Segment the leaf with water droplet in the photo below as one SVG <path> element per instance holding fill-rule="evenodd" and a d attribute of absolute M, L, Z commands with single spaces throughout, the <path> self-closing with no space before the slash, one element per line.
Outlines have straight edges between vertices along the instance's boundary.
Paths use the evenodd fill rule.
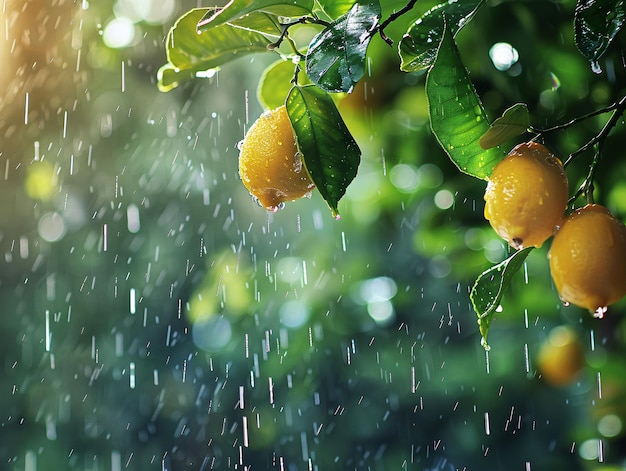
<path fill-rule="evenodd" d="M 454 2 L 447 2 L 437 5 L 429 10 L 414 22 L 405 34 L 399 44 L 399 53 L 401 60 L 401 70 L 407 72 L 418 72 L 426 70 L 434 63 L 444 30 L 444 17 L 454 35 L 468 23 L 485 0 L 465 0 Z"/>
<path fill-rule="evenodd" d="M 206 31 L 226 23 L 242 18 L 251 13 L 261 12 L 283 17 L 296 17 L 306 15 L 312 12 L 314 5 L 314 0 L 231 0 L 223 7 L 213 8 L 200 18 L 197 24 L 197 31 Z"/>
<path fill-rule="evenodd" d="M 177 20 L 175 24 L 168 33 L 166 44 L 166 52 L 168 63 L 161 67 L 157 73 L 159 90 L 166 92 L 175 88 L 183 81 L 196 78 L 199 73 L 216 68 L 243 55 L 253 53 L 266 52 L 269 39 L 263 34 L 226 24 L 214 28 L 210 34 L 197 34 L 196 27 L 199 19 L 216 8 L 202 8 L 191 10 Z"/>
<path fill-rule="evenodd" d="M 351 9 L 332 23 L 321 32 L 313 38 L 309 46 L 306 59 L 306 72 L 312 82 L 324 90 L 331 92 L 350 92 L 364 74 L 366 51 L 373 34 L 374 29 L 381 16 L 381 8 L 378 0 L 362 0 L 355 3 Z"/>
<path fill-rule="evenodd" d="M 360 161 L 360 149 L 347 128 L 330 95 L 314 85 L 294 86 L 287 97 L 286 106 L 304 162 L 310 176 L 334 215 L 338 216 L 338 203 L 345 193 L 348 186 L 355 177 Z"/>
<path fill-rule="evenodd" d="M 480 146 L 484 149 L 488 149 L 499 145 L 514 137 L 518 136 L 526 132 L 530 125 L 530 119 L 527 105 L 523 103 L 518 103 L 505 110 L 502 116 L 495 120 L 485 134 L 482 135 L 479 141 Z"/>
<path fill-rule="evenodd" d="M 483 272 L 477 279 L 472 288 L 470 295 L 470 299 L 478 318 L 479 329 L 482 337 L 482 344 L 488 349 L 487 337 L 494 313 L 498 307 L 504 291 L 510 283 L 512 278 L 519 270 L 522 267 L 525 260 L 534 247 L 527 247 L 527 248 L 517 251 L 505 260 Z"/>
<path fill-rule="evenodd" d="M 489 130 L 489 123 L 482 105 L 462 61 L 451 31 L 447 27 L 437 53 L 437 57 L 427 76 L 425 88 L 428 100 L 431 127 L 437 139 L 450 158 L 462 172 L 481 179 L 487 179 L 497 163 L 505 157 L 504 152 L 498 148 L 483 149 L 479 143 L 480 138 Z"/>
<path fill-rule="evenodd" d="M 626 19 L 626 7 L 623 0 L 578 0 L 575 10 L 574 22 L 575 36 L 575 44 L 584 57 L 590 62 L 595 73 L 601 73 L 598 61 L 605 53 L 613 40 L 622 28 Z"/>

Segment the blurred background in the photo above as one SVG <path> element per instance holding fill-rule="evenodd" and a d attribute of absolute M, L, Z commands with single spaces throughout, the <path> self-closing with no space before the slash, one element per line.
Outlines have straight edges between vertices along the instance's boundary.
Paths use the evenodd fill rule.
<path fill-rule="evenodd" d="M 261 111 L 255 91 L 262 70 L 277 58 L 273 53 L 238 59 L 209 79 L 198 79 L 164 95 L 156 89 L 156 71 L 165 61 L 164 38 L 176 19 L 190 8 L 216 4 L 202 0 L 5 0 L 0 17 L 0 435 L 0 468 L 10 470 L 341 470 L 626 470 L 624 421 L 626 417 L 626 303 L 617 303 L 601 321 L 578 308 L 562 306 L 549 278 L 545 247 L 532 253 L 506 293 L 490 334 L 491 351 L 483 350 L 468 292 L 479 273 L 507 257 L 507 249 L 482 218 L 484 182 L 459 173 L 439 148 L 428 127 L 423 75 L 400 73 L 397 52 L 375 37 L 370 48 L 368 76 L 338 107 L 364 153 L 358 175 L 340 204 L 341 220 L 335 221 L 319 195 L 292 203 L 273 215 L 255 204 L 237 177 L 237 144 Z M 609 105 L 626 93 L 623 33 L 594 73 L 573 45 L 573 1 L 490 2 L 457 37 L 463 59 L 491 117 L 517 102 L 527 102 L 535 127 L 550 126 Z M 626 219 L 626 167 L 623 156 L 624 128 L 622 122 L 608 139 L 597 175 L 596 196 L 622 220 Z M 606 113 L 548 137 L 545 144 L 564 157 L 598 133 L 607 117 Z M 434 4 L 425 1 L 386 30 L 397 43 L 413 18 Z M 573 191 L 586 175 L 592 154 L 581 154 L 568 169 Z M 383 2 L 385 17 L 403 1 Z"/>

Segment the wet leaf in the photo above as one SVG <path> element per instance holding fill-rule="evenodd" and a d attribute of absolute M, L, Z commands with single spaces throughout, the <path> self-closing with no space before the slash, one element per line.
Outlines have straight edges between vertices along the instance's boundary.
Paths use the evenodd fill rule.
<path fill-rule="evenodd" d="M 233 26 L 242 28 L 251 31 L 266 34 L 278 38 L 282 32 L 282 27 L 277 17 L 278 16 L 263 12 L 254 12 L 227 23 Z"/>
<path fill-rule="evenodd" d="M 527 105 L 522 103 L 518 103 L 504 111 L 503 115 L 495 120 L 491 125 L 488 131 L 480 138 L 479 143 L 483 149 L 488 149 L 504 143 L 510 139 L 525 133 L 528 129 L 530 125 L 530 119 Z"/>
<path fill-rule="evenodd" d="M 485 112 L 470 80 L 468 73 L 463 64 L 450 30 L 446 29 L 438 51 L 437 57 L 427 76 L 426 83 L 426 91 L 429 104 L 431 127 L 439 143 L 459 169 L 463 172 L 481 179 L 487 179 L 498 162 L 504 158 L 504 154 L 499 148 L 483 149 L 479 143 L 481 136 L 487 132 L 489 127 Z"/>
<path fill-rule="evenodd" d="M 433 7 L 413 23 L 399 43 L 399 53 L 401 60 L 401 70 L 407 72 L 417 72 L 427 70 L 433 63 L 437 54 L 437 49 L 441 41 L 444 29 L 444 17 L 452 32 L 453 36 L 470 21 L 478 9 L 484 2 L 484 0 L 463 0 L 465 1 L 446 2 Z"/>
<path fill-rule="evenodd" d="M 195 78 L 199 73 L 214 69 L 230 61 L 247 54 L 265 52 L 270 41 L 262 34 L 226 24 L 217 27 L 208 34 L 197 34 L 196 25 L 199 19 L 214 8 L 192 9 L 181 17 L 170 30 L 167 37 L 167 47 L 166 51 L 168 63 L 161 67 L 157 74 L 159 89 L 165 92 L 177 87 L 182 81 Z"/>
<path fill-rule="evenodd" d="M 306 59 L 306 72 L 312 82 L 321 88 L 329 92 L 350 92 L 354 86 L 363 77 L 365 66 L 365 58 L 368 45 L 373 35 L 372 30 L 379 21 L 381 14 L 379 0 L 364 0 L 358 2 L 345 14 L 339 18 L 312 39 L 310 43 Z"/>
<path fill-rule="evenodd" d="M 265 69 L 259 82 L 257 94 L 260 103 L 267 109 L 274 109 L 284 104 L 287 96 L 293 86 L 292 81 L 294 77 L 296 65 L 291 60 L 279 60 Z M 311 84 L 305 73 L 298 73 L 299 85 Z"/>
<path fill-rule="evenodd" d="M 287 98 L 286 107 L 296 135 L 299 148 L 310 176 L 336 218 L 338 214 L 338 203 L 345 193 L 348 186 L 355 177 L 359 166 L 361 153 L 359 148 L 346 126 L 329 94 L 313 85 L 294 86 Z"/>
<path fill-rule="evenodd" d="M 604 54 L 615 37 L 621 29 L 626 19 L 626 7 L 623 0 L 578 0 L 575 11 L 574 23 L 575 33 L 575 44 L 584 57 L 591 62 L 594 68 L 598 68 L 597 62 Z"/>
<path fill-rule="evenodd" d="M 198 21 L 197 26 L 198 31 L 205 31 L 216 27 L 222 24 L 235 20 L 253 12 L 263 12 L 283 17 L 296 17 L 310 14 L 313 10 L 314 0 L 231 0 L 223 7 L 217 7 L 208 12 Z"/>
<path fill-rule="evenodd" d="M 519 271 L 528 255 L 532 251 L 534 247 L 529 247 L 518 251 L 502 262 L 492 267 L 481 274 L 476 281 L 471 290 L 470 297 L 473 307 L 478 317 L 479 328 L 482 338 L 483 345 L 488 348 L 487 337 L 494 313 L 500 302 L 504 291 L 510 283 L 513 276 Z"/>

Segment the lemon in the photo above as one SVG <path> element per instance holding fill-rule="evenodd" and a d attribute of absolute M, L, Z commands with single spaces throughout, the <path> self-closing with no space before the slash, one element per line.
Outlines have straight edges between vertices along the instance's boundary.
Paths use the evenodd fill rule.
<path fill-rule="evenodd" d="M 240 148 L 239 163 L 239 175 L 244 185 L 248 190 L 267 211 L 275 212 L 281 208 L 284 202 L 297 199 L 309 194 L 315 186 L 312 181 L 305 166 L 301 155 L 298 150 L 292 126 L 285 105 L 274 110 L 265 112 L 253 124 L 247 132 Z"/>
<path fill-rule="evenodd" d="M 547 339 L 541 345 L 538 356 L 538 368 L 544 380 L 553 385 L 558 386 L 566 386 L 574 382 L 580 375 L 580 373 L 584 366 L 584 352 L 576 333 L 571 328 L 564 326 L 558 326 L 551 330 Z"/>
<path fill-rule="evenodd" d="M 539 247 L 552 235 L 564 217 L 568 196 L 568 184 L 567 177 L 560 160 L 541 144 L 534 141 L 517 145 L 494 169 L 489 179 L 484 197 L 485 203 L 484 215 L 495 231 L 513 247 L 519 249 L 532 246 Z"/>
<path fill-rule="evenodd" d="M 555 236 L 548 255 L 551 275 L 560 297 L 562 301 L 586 308 L 600 317 L 606 312 L 607 306 L 620 300 L 626 293 L 626 228 L 622 222 L 618 220 L 603 206 L 596 204 L 590 204 L 573 212 L 566 220 Z"/>

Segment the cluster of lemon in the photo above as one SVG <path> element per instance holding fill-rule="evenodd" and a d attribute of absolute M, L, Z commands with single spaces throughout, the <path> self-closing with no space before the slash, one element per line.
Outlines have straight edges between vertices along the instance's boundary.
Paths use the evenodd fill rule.
<path fill-rule="evenodd" d="M 560 160 L 541 144 L 534 142 L 519 144 L 495 167 L 489 180 L 485 194 L 485 217 L 497 233 L 516 249 L 533 246 L 540 247 L 550 236 L 554 235 L 548 256 L 551 275 L 562 301 L 584 307 L 601 317 L 609 305 L 619 301 L 626 293 L 626 227 L 603 206 L 596 204 L 589 204 L 566 215 L 568 192 L 567 176 Z"/>
<path fill-rule="evenodd" d="M 516 146 L 494 169 L 486 189 L 484 215 L 496 232 L 516 249 L 533 246 L 540 247 L 549 237 L 554 236 L 549 254 L 550 271 L 560 297 L 566 303 L 571 303 L 588 309 L 599 316 L 603 315 L 609 305 L 619 301 L 626 293 L 626 227 L 605 208 L 597 204 L 589 204 L 576 210 L 566 217 L 568 194 L 568 182 L 566 173 L 560 160 L 541 144 L 533 141 Z M 265 209 L 275 212 L 286 202 L 309 195 L 315 186 L 310 177 L 299 152 L 291 123 L 285 105 L 265 113 L 255 121 L 248 131 L 240 148 L 239 173 L 244 185 Z"/>

